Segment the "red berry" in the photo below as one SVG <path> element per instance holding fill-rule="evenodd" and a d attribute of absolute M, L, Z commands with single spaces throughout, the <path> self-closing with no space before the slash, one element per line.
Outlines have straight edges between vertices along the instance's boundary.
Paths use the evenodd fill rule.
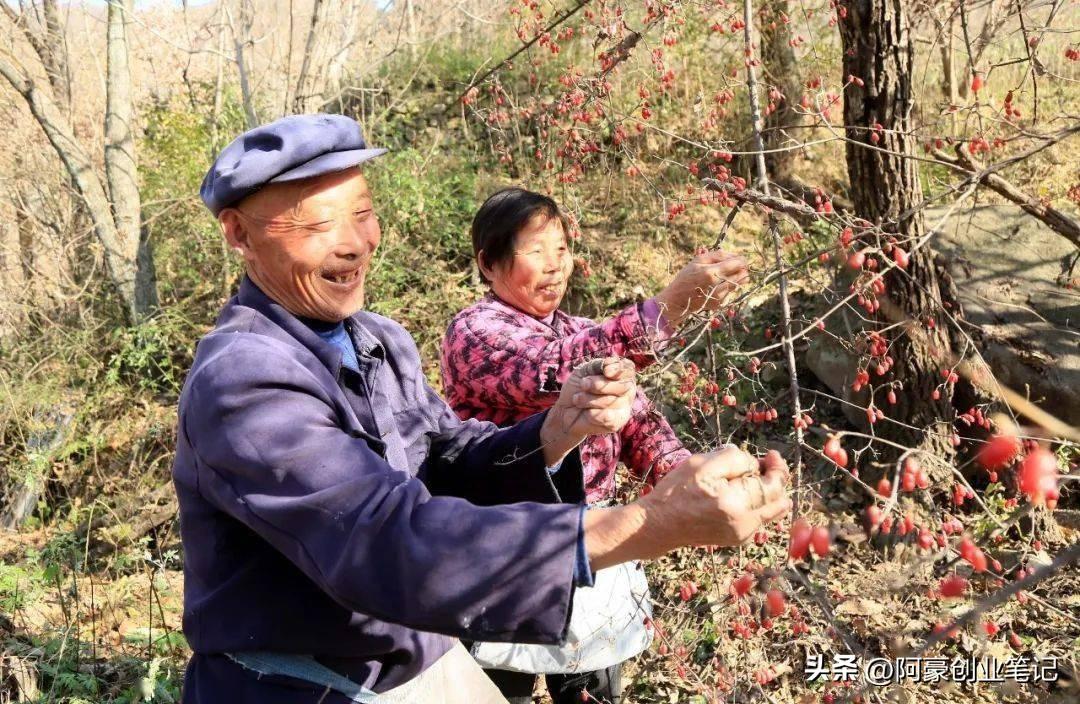
<path fill-rule="evenodd" d="M 812 530 L 810 526 L 805 519 L 800 518 L 793 522 L 790 531 L 789 555 L 792 559 L 801 560 L 805 558 L 810 544 Z"/>
<path fill-rule="evenodd" d="M 785 610 L 786 602 L 784 594 L 778 589 L 772 589 L 767 593 L 766 598 L 769 614 L 774 617 L 781 616 Z"/>
<path fill-rule="evenodd" d="M 886 498 L 891 496 L 892 490 L 891 483 L 889 479 L 882 477 L 877 484 L 877 491 L 879 495 Z"/>
<path fill-rule="evenodd" d="M 1017 438 L 1006 435 L 993 435 L 980 449 L 976 459 L 986 470 L 995 470 L 1000 469 L 1012 462 L 1020 449 L 1020 444 Z"/>
<path fill-rule="evenodd" d="M 984 572 L 987 570 L 988 562 L 986 557 L 982 550 L 975 547 L 975 551 L 969 561 L 977 572 Z"/>
<path fill-rule="evenodd" d="M 958 575 L 952 575 L 941 580 L 939 584 L 939 592 L 943 597 L 952 598 L 962 596 L 965 592 L 968 584 L 966 579 Z"/>
<path fill-rule="evenodd" d="M 1037 448 L 1026 456 L 1020 465 L 1018 479 L 1018 488 L 1036 505 L 1043 504 L 1050 495 L 1056 500 L 1058 475 L 1056 458 L 1051 452 L 1042 448 Z"/>
<path fill-rule="evenodd" d="M 752 575 L 745 573 L 733 582 L 732 588 L 736 595 L 740 597 L 748 593 L 752 587 L 754 582 Z"/>
<path fill-rule="evenodd" d="M 812 531 L 810 539 L 812 550 L 820 557 L 824 557 L 829 553 L 831 546 L 831 536 L 828 528 L 824 526 L 815 526 Z"/>
<path fill-rule="evenodd" d="M 892 251 L 893 259 L 897 266 L 903 269 L 907 269 L 909 262 L 909 256 L 907 252 L 895 246 Z"/>

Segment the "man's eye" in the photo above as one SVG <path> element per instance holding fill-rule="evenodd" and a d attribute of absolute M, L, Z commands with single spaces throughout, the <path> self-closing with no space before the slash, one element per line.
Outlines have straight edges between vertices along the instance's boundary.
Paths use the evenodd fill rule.
<path fill-rule="evenodd" d="M 327 220 L 311 223 L 307 223 L 304 227 L 309 230 L 320 232 L 324 232 L 330 229 L 333 224 L 333 220 Z"/>

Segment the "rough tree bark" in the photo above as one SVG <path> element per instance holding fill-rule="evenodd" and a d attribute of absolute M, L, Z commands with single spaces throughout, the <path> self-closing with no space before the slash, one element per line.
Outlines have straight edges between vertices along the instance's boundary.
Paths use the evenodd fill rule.
<path fill-rule="evenodd" d="M 108 9 L 107 48 L 107 83 L 104 160 L 113 218 L 120 242 L 128 256 L 134 252 L 137 264 L 134 271 L 135 279 L 132 283 L 123 282 L 123 289 L 131 288 L 131 299 L 128 301 L 133 319 L 141 319 L 157 307 L 156 278 L 149 243 L 141 223 L 141 205 L 133 129 L 133 107 L 127 38 L 127 27 L 134 0 L 111 0 Z"/>
<path fill-rule="evenodd" d="M 301 114 L 309 112 L 322 106 L 325 75 L 324 67 L 318 59 L 326 40 L 325 36 L 329 4 L 321 0 L 315 0 L 312 10 L 311 20 L 306 40 L 292 108 L 294 113 Z"/>
<path fill-rule="evenodd" d="M 155 291 L 137 291 L 138 284 L 153 288 L 152 262 L 145 246 L 141 247 L 138 226 L 138 198 L 136 189 L 135 201 L 136 225 L 134 233 L 122 230 L 117 226 L 106 182 L 96 169 L 93 160 L 77 138 L 51 91 L 38 85 L 29 71 L 12 59 L 0 55 L 0 74 L 24 99 L 32 115 L 41 128 L 63 164 L 92 224 L 94 235 L 102 247 L 107 276 L 118 292 L 126 321 L 133 324 L 150 311 L 148 304 L 157 298 Z M 110 3 L 110 28 L 109 32 L 110 78 L 114 67 L 118 72 L 121 64 L 114 64 L 112 56 L 124 33 L 113 33 L 111 22 L 113 7 Z M 118 92 L 109 87 L 109 104 L 118 104 L 124 94 L 130 104 L 130 77 L 126 88 Z M 121 140 L 113 146 L 133 156 L 130 164 L 120 166 L 134 180 L 133 146 L 124 147 Z M 131 139 L 130 129 L 131 104 L 126 109 L 127 119 L 121 119 L 122 128 L 129 131 L 126 139 Z M 127 74 L 127 47 L 123 41 L 123 69 Z M 139 274 L 140 265 L 147 271 Z"/>
<path fill-rule="evenodd" d="M 789 6 L 788 0 L 775 0 L 769 4 L 769 13 L 762 17 L 761 27 L 763 67 L 766 79 L 782 93 L 782 99 L 776 102 L 775 109 L 766 116 L 763 133 L 766 165 L 771 180 L 786 188 L 793 178 L 792 167 L 795 155 L 795 151 L 773 151 L 796 142 L 786 131 L 800 124 L 802 118 L 792 107 L 793 101 L 797 101 L 802 91 L 794 50 L 790 43 L 791 33 L 788 28 Z"/>
<path fill-rule="evenodd" d="M 251 33 L 253 20 L 252 9 L 248 0 L 237 0 L 235 9 L 236 21 L 233 17 L 234 13 L 227 4 L 224 8 L 233 41 L 234 55 L 237 68 L 247 128 L 251 129 L 259 125 L 259 118 L 254 106 L 245 54 L 246 49 L 251 41 Z"/>
<path fill-rule="evenodd" d="M 864 86 L 849 84 L 845 91 L 846 159 L 855 214 L 893 234 L 906 250 L 926 235 L 922 212 L 913 209 L 921 203 L 921 188 L 914 158 L 918 144 L 912 130 L 913 42 L 904 0 L 857 0 L 845 4 L 848 16 L 839 22 L 844 54 L 844 74 L 862 78 Z M 893 307 L 915 331 L 893 336 L 894 377 L 905 384 L 898 405 L 889 407 L 882 397 L 887 389 L 881 389 L 876 401 L 893 418 L 915 427 L 915 431 L 893 423 L 878 423 L 876 432 L 885 439 L 926 450 L 940 457 L 950 457 L 954 413 L 947 390 L 935 401 L 931 395 L 942 380 L 941 367 L 951 345 L 941 307 L 944 303 L 955 315 L 961 311 L 951 281 L 937 263 L 934 251 L 927 245 L 912 251 L 907 271 L 892 272 L 885 278 Z M 891 462 L 897 456 L 882 447 L 883 460 Z M 939 323 L 934 329 L 926 329 L 930 318 Z M 876 145 L 871 138 L 873 132 L 879 136 Z"/>
<path fill-rule="evenodd" d="M 68 69 L 68 55 L 64 33 L 60 20 L 56 0 L 42 0 L 40 11 L 39 31 L 35 31 L 30 25 L 28 15 L 20 2 L 22 12 L 18 12 L 8 3 L 0 3 L 0 7 L 14 24 L 21 28 L 23 35 L 38 57 L 52 88 L 54 99 L 65 112 L 70 110 L 71 93 L 70 76 Z"/>

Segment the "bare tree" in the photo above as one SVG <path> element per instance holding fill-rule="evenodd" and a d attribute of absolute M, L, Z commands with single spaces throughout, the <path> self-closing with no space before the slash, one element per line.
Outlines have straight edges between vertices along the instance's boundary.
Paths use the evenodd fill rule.
<path fill-rule="evenodd" d="M 315 0 L 313 5 L 311 19 L 305 44 L 301 67 L 297 82 L 292 108 L 294 113 L 306 113 L 317 107 L 321 107 L 322 93 L 320 86 L 325 78 L 317 56 L 326 40 L 325 34 L 329 4 L 321 0 Z"/>
<path fill-rule="evenodd" d="M 793 176 L 792 167 L 795 152 L 781 149 L 792 142 L 787 130 L 800 124 L 800 116 L 792 107 L 792 101 L 797 99 L 801 89 L 794 50 L 790 42 L 790 32 L 785 21 L 789 13 L 788 0 L 775 0 L 769 5 L 770 21 L 762 22 L 762 54 L 765 76 L 781 93 L 781 97 L 775 101 L 774 109 L 766 117 L 763 137 L 766 149 L 765 160 L 770 178 L 787 189 Z"/>
<path fill-rule="evenodd" d="M 57 103 L 65 112 L 71 109 L 71 84 L 68 66 L 68 54 L 64 34 L 59 17 L 56 0 L 43 0 L 40 9 L 40 21 L 35 22 L 32 14 L 25 12 L 17 12 L 7 3 L 0 3 L 0 7 L 12 22 L 19 28 L 39 59 L 52 89 Z"/>
<path fill-rule="evenodd" d="M 132 0 L 113 0 L 109 5 L 108 56 L 108 103 L 106 163 L 106 179 L 102 178 L 87 150 L 76 136 L 51 90 L 40 87 L 29 69 L 14 56 L 0 56 L 0 74 L 22 97 L 63 164 L 91 222 L 94 233 L 103 250 L 108 277 L 117 290 L 128 322 L 134 322 L 148 315 L 156 303 L 153 264 L 139 234 L 139 206 L 133 136 L 131 132 L 131 96 L 126 37 L 123 26 Z"/>
<path fill-rule="evenodd" d="M 140 200 L 133 123 L 133 110 L 127 32 L 133 0 L 111 0 L 108 9 L 107 60 L 107 100 L 105 122 L 105 168 L 113 216 L 118 236 L 128 256 L 134 250 L 136 255 L 135 280 L 133 284 L 133 311 L 136 317 L 141 317 L 157 306 L 157 293 L 153 261 L 148 242 L 141 227 Z"/>
<path fill-rule="evenodd" d="M 905 424 L 887 424 L 879 434 L 906 447 L 924 447 L 940 457 L 951 456 L 952 419 L 955 415 L 947 395 L 939 393 L 943 361 L 951 355 L 950 341 L 944 325 L 927 329 L 927 323 L 945 306 L 958 312 L 960 308 L 947 274 L 937 266 L 935 253 L 926 241 L 926 230 L 921 209 L 922 192 L 915 159 L 917 145 L 912 126 L 914 49 L 907 10 L 903 0 L 863 0 L 846 5 L 849 14 L 839 23 L 844 52 L 844 74 L 860 78 L 864 84 L 850 83 L 844 92 L 844 118 L 847 129 L 846 161 L 855 214 L 891 234 L 903 248 L 911 250 L 909 267 L 890 274 L 886 279 L 892 301 L 909 324 L 904 333 L 896 333 L 893 349 L 897 378 L 904 378 L 905 392 L 891 414 Z"/>
<path fill-rule="evenodd" d="M 250 70 L 246 56 L 246 50 L 252 42 L 253 9 L 249 0 L 236 0 L 234 7 L 224 6 L 226 18 L 233 40 L 233 46 L 246 122 L 249 129 L 259 125 L 259 118 L 254 106 L 249 74 Z"/>

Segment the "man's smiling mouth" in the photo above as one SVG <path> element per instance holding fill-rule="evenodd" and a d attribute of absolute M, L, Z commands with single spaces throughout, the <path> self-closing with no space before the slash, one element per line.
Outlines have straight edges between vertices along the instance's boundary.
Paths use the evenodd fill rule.
<path fill-rule="evenodd" d="M 333 283 L 342 284 L 347 284 L 352 283 L 360 277 L 363 268 L 357 268 L 350 271 L 340 273 L 324 272 L 321 274 L 322 278 Z"/>

